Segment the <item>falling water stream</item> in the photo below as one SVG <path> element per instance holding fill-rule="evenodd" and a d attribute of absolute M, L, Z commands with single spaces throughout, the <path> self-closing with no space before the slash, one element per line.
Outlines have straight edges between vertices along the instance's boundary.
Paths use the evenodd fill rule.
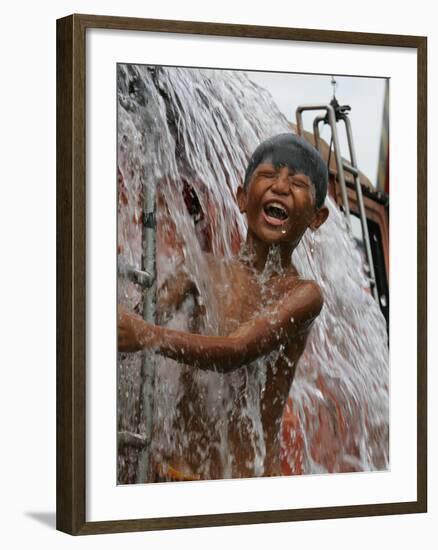
<path fill-rule="evenodd" d="M 227 262 L 238 253 L 246 235 L 246 221 L 237 208 L 234 192 L 242 181 L 249 156 L 262 140 L 294 128 L 279 111 L 269 93 L 251 81 L 245 72 L 220 70 L 118 65 L 118 262 L 141 268 L 143 186 L 155 185 L 157 192 L 157 266 L 158 288 L 179 266 L 195 281 L 205 313 L 200 332 L 217 336 L 222 331 L 217 298 L 208 275 L 206 252 Z M 376 470 L 388 468 L 389 383 L 387 334 L 384 316 L 368 291 L 360 256 L 347 232 L 342 215 L 330 197 L 326 197 L 329 217 L 316 233 L 313 243 L 307 232 L 292 257 L 301 277 L 316 280 L 324 293 L 324 307 L 311 330 L 304 353 L 300 359 L 279 432 L 283 475 Z M 158 463 L 170 456 L 183 456 L 188 464 L 196 464 L 196 473 L 202 478 L 224 478 L 263 475 L 267 450 L 263 436 L 261 402 L 266 383 L 266 366 L 281 350 L 229 374 L 204 371 L 157 356 L 154 404 L 152 453 Z M 118 355 L 118 429 L 143 433 L 145 424 L 141 400 L 141 353 Z M 141 314 L 143 294 L 138 286 L 119 276 L 118 301 Z M 135 483 L 137 451 L 130 448 L 119 450 L 118 483 Z M 194 302 L 188 298 L 174 315 L 161 321 L 170 327 L 191 331 Z M 275 249 L 261 277 L 267 277 L 270 270 L 277 269 Z M 243 461 L 245 468 L 236 474 L 236 461 Z"/>

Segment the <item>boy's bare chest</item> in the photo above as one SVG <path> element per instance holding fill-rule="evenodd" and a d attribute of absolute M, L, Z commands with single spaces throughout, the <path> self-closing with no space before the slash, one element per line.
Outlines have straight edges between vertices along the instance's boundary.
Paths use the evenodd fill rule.
<path fill-rule="evenodd" d="M 238 268 L 217 270 L 212 276 L 212 287 L 217 307 L 221 335 L 231 333 L 244 323 L 263 313 L 264 309 L 279 302 L 284 294 L 285 281 L 277 277 L 262 283 L 250 273 Z"/>

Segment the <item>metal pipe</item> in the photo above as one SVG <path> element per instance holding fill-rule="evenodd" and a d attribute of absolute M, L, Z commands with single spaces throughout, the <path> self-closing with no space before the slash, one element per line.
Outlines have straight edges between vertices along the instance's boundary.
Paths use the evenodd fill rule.
<path fill-rule="evenodd" d="M 325 116 L 320 115 L 322 116 L 319 116 L 315 117 L 313 124 L 314 135 L 315 139 L 315 146 L 321 155 L 321 140 L 320 135 L 319 126 L 321 122 L 324 122 L 325 118 Z"/>
<path fill-rule="evenodd" d="M 347 192 L 342 158 L 339 141 L 336 124 L 336 118 L 334 108 L 329 104 L 324 104 L 322 105 L 314 105 L 298 106 L 296 111 L 297 127 L 297 133 L 301 136 L 303 132 L 302 113 L 303 111 L 312 110 L 325 110 L 327 114 L 329 124 L 331 129 L 337 168 L 337 175 L 340 185 L 346 224 L 348 232 L 351 236 L 352 233 L 350 217 L 350 212 Z"/>
<path fill-rule="evenodd" d="M 377 290 L 374 266 L 368 231 L 367 221 L 362 192 L 362 190 L 358 175 L 356 155 L 353 141 L 351 125 L 349 118 L 347 116 L 343 118 L 346 129 L 347 138 L 351 161 L 352 166 L 356 169 L 356 173 L 353 174 L 355 185 L 362 229 L 363 239 L 367 256 L 369 277 L 374 297 L 378 301 L 378 294 Z"/>
<path fill-rule="evenodd" d="M 306 110 L 326 110 L 326 116 L 318 116 L 314 118 L 313 126 L 315 141 L 315 147 L 321 153 L 320 142 L 319 124 L 324 121 L 329 123 L 332 133 L 337 169 L 337 175 L 341 189 L 342 198 L 348 231 L 352 235 L 349 205 L 344 170 L 353 175 L 355 185 L 363 238 L 368 265 L 369 280 L 374 298 L 378 301 L 378 293 L 376 283 L 375 273 L 369 237 L 366 214 L 364 205 L 361 185 L 359 179 L 359 172 L 357 164 L 350 121 L 345 108 L 341 117 L 344 122 L 346 129 L 347 139 L 351 161 L 349 165 L 343 161 L 341 154 L 337 129 L 337 120 L 334 108 L 331 104 L 329 105 L 315 105 L 299 106 L 296 111 L 297 127 L 298 136 L 303 134 L 303 129 L 302 112 Z"/>
<path fill-rule="evenodd" d="M 310 104 L 308 105 L 302 105 L 298 106 L 296 110 L 297 130 L 298 135 L 302 136 L 303 132 L 304 132 L 302 118 L 302 112 L 310 110 L 322 110 L 327 111 L 334 108 L 329 104 Z M 324 119 L 326 117 L 321 117 Z"/>
<path fill-rule="evenodd" d="M 147 322 L 155 323 L 156 315 L 156 242 L 155 185 L 148 178 L 144 185 L 143 230 L 143 242 L 144 252 L 142 262 L 143 271 L 149 274 L 152 279 L 152 284 L 143 293 L 143 317 Z M 145 437 L 148 442 L 152 440 L 155 382 L 155 360 L 152 352 L 144 351 L 142 363 L 142 375 L 141 398 L 143 409 L 142 414 L 145 425 Z M 137 470 L 136 483 L 146 483 L 150 476 L 150 445 L 146 445 L 139 453 Z"/>
<path fill-rule="evenodd" d="M 148 444 L 148 440 L 142 435 L 127 431 L 119 431 L 118 434 L 118 447 L 128 446 L 140 449 L 142 449 Z"/>
<path fill-rule="evenodd" d="M 339 141 L 337 130 L 335 113 L 333 108 L 330 104 L 327 110 L 330 127 L 331 125 L 333 143 L 337 168 L 337 175 L 341 185 L 341 191 L 346 219 L 347 228 L 350 235 L 352 234 L 349 205 L 342 159 L 341 151 Z"/>
<path fill-rule="evenodd" d="M 313 128 L 315 140 L 315 146 L 321 154 L 321 140 L 319 128 L 320 124 L 325 121 L 325 116 L 316 116 L 313 123 Z M 358 169 L 343 161 L 343 170 L 353 175 L 359 175 Z"/>
<path fill-rule="evenodd" d="M 343 166 L 345 171 L 348 172 L 354 176 L 359 176 L 359 172 L 358 169 L 346 163 L 344 163 Z"/>
<path fill-rule="evenodd" d="M 154 281 L 152 274 L 146 271 L 143 271 L 133 266 L 129 265 L 118 265 L 118 275 L 122 277 L 126 278 L 135 283 L 147 288 L 151 287 Z"/>

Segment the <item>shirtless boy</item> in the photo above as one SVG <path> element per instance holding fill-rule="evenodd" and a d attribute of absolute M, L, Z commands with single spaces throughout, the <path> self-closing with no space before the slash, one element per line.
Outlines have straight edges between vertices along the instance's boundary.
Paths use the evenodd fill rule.
<path fill-rule="evenodd" d="M 327 220 L 328 210 L 324 205 L 327 188 L 327 168 L 319 153 L 301 137 L 288 133 L 275 136 L 261 143 L 254 152 L 247 167 L 243 185 L 237 189 L 237 202 L 241 213 L 246 214 L 248 227 L 247 238 L 238 257 L 225 264 L 223 259 L 208 256 L 207 263 L 212 287 L 218 305 L 219 334 L 214 336 L 192 332 L 184 332 L 148 323 L 120 306 L 118 317 L 118 351 L 131 352 L 148 349 L 179 362 L 184 370 L 185 397 L 179 405 L 182 424 L 191 428 L 196 436 L 196 448 L 161 458 L 183 479 L 265 476 L 281 475 L 280 460 L 280 433 L 283 411 L 294 377 L 296 364 L 304 349 L 311 326 L 323 306 L 322 292 L 315 281 L 302 279 L 292 262 L 292 255 L 307 229 L 314 231 Z M 209 443 L 215 436 L 215 427 L 202 420 L 202 412 L 199 408 L 199 396 L 191 379 L 197 369 L 216 372 L 213 376 L 233 376 L 236 401 L 230 409 L 227 431 L 233 458 L 226 475 L 223 469 L 222 459 Z M 274 362 L 265 361 L 266 377 L 260 401 L 260 411 L 264 451 L 262 467 L 254 465 L 255 454 L 249 443 L 250 435 L 248 426 L 239 426 L 239 407 L 244 408 L 249 373 L 258 360 L 279 349 L 283 352 L 275 356 Z M 198 297 L 196 285 L 186 276 L 175 274 L 158 292 L 158 309 L 161 315 L 169 309 L 177 310 L 188 295 Z M 279 260 L 276 268 L 267 270 L 267 265 L 274 250 Z M 197 307 L 197 316 L 202 318 L 202 307 Z M 205 453 L 199 452 L 199 445 L 205 445 Z"/>

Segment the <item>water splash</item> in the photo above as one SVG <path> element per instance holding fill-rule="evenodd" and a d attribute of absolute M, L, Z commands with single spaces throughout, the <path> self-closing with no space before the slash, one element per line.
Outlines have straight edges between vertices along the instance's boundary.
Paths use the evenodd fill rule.
<path fill-rule="evenodd" d="M 268 92 L 253 83 L 244 72 L 215 70 L 118 65 L 118 174 L 119 196 L 118 225 L 119 262 L 141 267 L 141 210 L 144 185 L 156 185 L 158 214 L 158 286 L 180 265 L 196 283 L 205 312 L 205 322 L 199 329 L 206 334 L 221 334 L 218 299 L 209 281 L 205 250 L 227 261 L 238 253 L 246 232 L 245 220 L 238 210 L 234 197 L 237 187 L 241 183 L 248 159 L 255 147 L 269 136 L 294 129 L 277 108 Z M 325 305 L 310 334 L 304 354 L 300 360 L 284 416 L 282 435 L 282 465 L 285 474 L 375 470 L 388 467 L 388 353 L 385 321 L 371 296 L 363 290 L 368 285 L 360 268 L 360 255 L 348 236 L 341 213 L 328 196 L 326 204 L 331 212 L 326 223 L 311 237 L 306 233 L 294 255 L 294 263 L 303 277 L 317 280 L 324 293 Z M 245 465 L 243 476 L 262 475 L 267 452 L 262 425 L 262 399 L 267 383 L 266 363 L 282 353 L 281 348 L 265 359 L 226 375 L 181 366 L 168 359 L 158 358 L 154 421 L 154 453 L 158 462 L 178 453 L 197 466 L 200 477 L 223 478 L 236 476 L 236 460 Z M 118 428 L 142 432 L 144 425 L 139 397 L 141 354 L 119 355 L 118 374 Z M 142 295 L 133 283 L 119 278 L 118 300 L 141 312 Z M 136 453 L 128 448 L 119 453 L 119 483 L 133 483 Z M 168 326 L 190 331 L 195 303 L 188 298 L 179 312 L 168 320 Z M 275 251 L 261 277 L 268 277 L 271 270 L 281 270 Z"/>

